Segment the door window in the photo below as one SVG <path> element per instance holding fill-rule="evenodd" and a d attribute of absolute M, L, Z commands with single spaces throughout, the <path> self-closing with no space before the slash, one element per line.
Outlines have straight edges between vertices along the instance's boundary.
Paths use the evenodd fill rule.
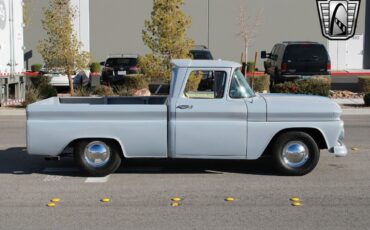
<path fill-rule="evenodd" d="M 223 98 L 224 94 L 226 81 L 227 77 L 227 73 L 224 71 L 208 71 L 198 70 L 196 71 L 192 71 L 189 76 L 185 87 L 184 94 L 185 97 L 191 99 L 218 99 Z"/>

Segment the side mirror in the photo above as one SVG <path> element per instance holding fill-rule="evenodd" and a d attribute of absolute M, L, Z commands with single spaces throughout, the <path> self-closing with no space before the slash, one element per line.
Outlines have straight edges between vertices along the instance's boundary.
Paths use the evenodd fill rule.
<path fill-rule="evenodd" d="M 105 64 L 104 60 L 103 62 L 100 62 L 101 67 L 102 66 L 106 65 Z"/>
<path fill-rule="evenodd" d="M 267 57 L 267 52 L 265 51 L 261 51 L 261 59 L 266 59 Z"/>

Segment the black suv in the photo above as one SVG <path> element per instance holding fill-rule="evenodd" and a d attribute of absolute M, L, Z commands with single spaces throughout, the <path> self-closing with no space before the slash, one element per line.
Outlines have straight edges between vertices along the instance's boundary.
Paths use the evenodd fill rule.
<path fill-rule="evenodd" d="M 117 83 L 122 81 L 124 77 L 125 76 L 129 74 L 135 74 L 139 73 L 139 68 L 137 67 L 138 63 L 138 55 L 128 55 L 122 54 L 124 55 L 119 55 L 109 56 L 105 62 L 103 62 L 99 63 L 103 66 L 102 73 L 102 79 L 103 83 L 108 84 L 112 84 Z"/>
<path fill-rule="evenodd" d="M 198 60 L 213 60 L 213 57 L 210 51 L 207 47 L 202 45 L 197 45 L 199 46 L 195 46 L 192 50 L 191 48 L 190 53 L 193 59 Z"/>
<path fill-rule="evenodd" d="M 268 59 L 264 62 L 265 72 L 271 76 L 271 85 L 287 81 L 292 81 L 298 79 L 307 79 L 315 75 L 325 76 L 330 77 L 331 64 L 329 55 L 324 45 L 314 42 L 299 42 L 296 41 L 292 42 L 283 42 L 275 45 L 270 53 L 266 53 L 266 50 L 261 52 L 261 59 Z"/>

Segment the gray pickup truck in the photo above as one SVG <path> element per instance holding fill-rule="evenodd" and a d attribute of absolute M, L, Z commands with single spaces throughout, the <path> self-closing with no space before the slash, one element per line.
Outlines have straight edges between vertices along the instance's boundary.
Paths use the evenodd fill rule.
<path fill-rule="evenodd" d="M 336 156 L 345 156 L 348 152 L 343 142 L 344 130 L 340 107 L 327 98 L 316 96 L 270 94 L 254 94 L 240 70 L 240 64 L 226 61 L 182 60 L 174 60 L 169 97 L 156 96 L 148 97 L 79 97 L 51 98 L 27 106 L 27 145 L 29 154 L 52 156 L 62 156 L 66 149 L 72 149 L 75 160 L 86 174 L 93 176 L 103 176 L 114 172 L 121 165 L 121 161 L 128 158 L 183 158 L 202 159 L 253 160 L 265 155 L 271 155 L 278 170 L 284 174 L 295 175 L 304 175 L 313 170 L 319 161 L 320 149 L 327 149 Z"/>

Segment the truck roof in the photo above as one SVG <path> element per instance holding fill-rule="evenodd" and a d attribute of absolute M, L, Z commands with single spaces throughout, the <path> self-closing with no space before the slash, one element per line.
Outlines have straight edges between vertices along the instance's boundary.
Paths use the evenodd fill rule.
<path fill-rule="evenodd" d="M 222 68 L 237 68 L 241 67 L 241 64 L 234 62 L 230 61 L 218 60 L 202 60 L 182 59 L 176 59 L 171 61 L 172 64 L 178 67 L 186 67 L 184 68 L 190 67 L 209 68 L 215 67 Z"/>

